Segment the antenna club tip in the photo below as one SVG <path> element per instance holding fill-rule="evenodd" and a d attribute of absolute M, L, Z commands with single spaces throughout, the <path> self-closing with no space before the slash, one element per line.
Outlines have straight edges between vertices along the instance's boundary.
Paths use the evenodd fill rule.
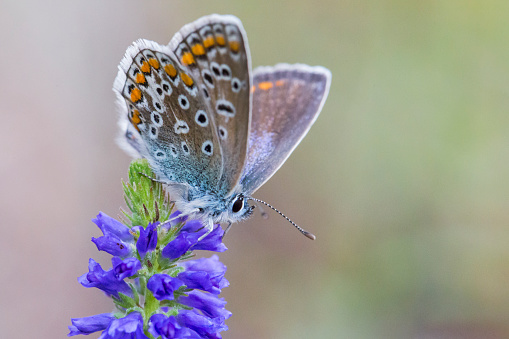
<path fill-rule="evenodd" d="M 304 232 L 306 233 L 303 233 L 306 237 L 312 240 L 316 240 L 316 236 L 313 234 L 308 232 Z"/>

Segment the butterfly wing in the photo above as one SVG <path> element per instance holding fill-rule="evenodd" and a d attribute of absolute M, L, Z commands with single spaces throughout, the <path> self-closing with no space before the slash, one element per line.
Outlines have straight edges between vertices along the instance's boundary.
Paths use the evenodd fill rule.
<path fill-rule="evenodd" d="M 181 64 L 186 66 L 198 84 L 200 93 L 205 99 L 205 103 L 211 114 L 211 121 L 221 148 L 222 163 L 218 191 L 223 195 L 227 195 L 238 183 L 247 152 L 247 143 L 250 121 L 249 109 L 250 105 L 250 56 L 245 32 L 239 19 L 230 15 L 209 15 L 185 26 L 170 41 L 169 48 L 175 52 Z"/>
<path fill-rule="evenodd" d="M 251 194 L 266 182 L 283 164 L 308 131 L 318 116 L 325 101 L 330 87 L 331 76 L 330 71 L 322 67 L 312 67 L 300 64 L 294 65 L 280 64 L 273 67 L 258 67 L 253 73 L 253 84 L 251 88 L 253 109 L 252 107 L 251 128 L 248 143 L 248 153 L 246 163 L 242 173 L 240 183 L 243 191 Z"/>
<path fill-rule="evenodd" d="M 191 184 L 206 189 L 219 182 L 221 175 L 221 155 L 219 141 L 211 123 L 211 114 L 205 101 L 199 93 L 199 86 L 186 66 L 181 65 L 171 49 L 146 40 L 139 40 L 128 49 L 119 67 L 119 72 L 114 84 L 114 89 L 120 109 L 120 125 L 124 134 L 123 146 L 133 155 L 140 155 L 148 160 L 156 173 L 164 180 L 175 183 Z"/>

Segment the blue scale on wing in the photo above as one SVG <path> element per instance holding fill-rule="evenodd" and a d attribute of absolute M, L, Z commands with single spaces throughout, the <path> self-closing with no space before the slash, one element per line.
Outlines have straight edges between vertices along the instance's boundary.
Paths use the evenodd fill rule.
<path fill-rule="evenodd" d="M 247 141 L 249 130 L 250 80 L 249 76 L 250 64 L 247 41 L 244 35 L 241 23 L 236 18 L 223 16 L 219 17 L 211 16 L 185 26 L 180 31 L 172 40 L 169 46 L 175 53 L 181 63 L 187 65 L 193 77 L 197 80 L 199 93 L 205 100 L 208 112 L 212 112 L 211 116 L 214 130 L 220 143 L 222 156 L 221 177 L 217 182 L 216 189 L 221 195 L 226 196 L 237 186 L 247 153 Z"/>
<path fill-rule="evenodd" d="M 204 100 L 194 92 L 189 84 L 193 80 L 188 71 L 175 60 L 175 56 L 151 49 L 142 49 L 133 59 L 127 75 L 126 83 L 122 92 L 127 104 L 135 107 L 141 123 L 138 127 L 138 131 L 147 149 L 139 153 L 145 155 L 158 175 L 172 182 L 183 183 L 192 183 L 203 189 L 209 187 L 211 182 L 219 181 L 219 173 L 213 169 L 220 167 L 221 163 L 218 140 L 211 128 L 198 127 L 195 122 L 195 114 L 197 110 L 207 109 Z M 202 146 L 205 141 L 210 141 L 211 152 L 205 154 L 202 150 Z M 130 128 L 134 143 L 139 148 L 140 143 L 135 141 L 137 133 Z"/>

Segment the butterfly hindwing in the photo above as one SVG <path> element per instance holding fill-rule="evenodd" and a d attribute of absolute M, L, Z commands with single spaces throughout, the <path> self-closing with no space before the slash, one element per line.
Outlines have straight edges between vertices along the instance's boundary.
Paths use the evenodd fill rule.
<path fill-rule="evenodd" d="M 217 191 L 225 195 L 233 189 L 238 183 L 246 155 L 247 141 L 249 131 L 250 81 L 250 68 L 249 51 L 245 34 L 240 20 L 232 16 L 224 15 L 209 15 L 183 27 L 170 42 L 169 46 L 175 53 L 180 63 L 189 69 L 191 74 L 197 81 L 200 95 L 202 95 L 212 116 L 215 131 L 221 147 L 222 157 L 222 172 Z"/>
<path fill-rule="evenodd" d="M 211 114 L 204 100 L 198 93 L 198 86 L 189 70 L 180 64 L 171 49 L 146 40 L 138 40 L 127 52 L 120 65 L 120 70 L 114 85 L 122 110 L 121 122 L 128 144 L 142 156 L 148 159 L 157 174 L 170 182 L 181 183 L 191 183 L 203 189 L 210 188 L 211 183 L 216 184 L 220 178 L 221 158 L 219 142 L 210 122 Z"/>
<path fill-rule="evenodd" d="M 322 67 L 314 67 L 298 64 L 294 65 L 280 64 L 273 67 L 259 67 L 253 72 L 252 103 L 251 129 L 248 144 L 248 153 L 246 163 L 240 181 L 242 190 L 250 194 L 255 191 L 275 173 L 286 160 L 305 135 L 318 116 L 327 96 L 331 79 L 330 71 Z"/>

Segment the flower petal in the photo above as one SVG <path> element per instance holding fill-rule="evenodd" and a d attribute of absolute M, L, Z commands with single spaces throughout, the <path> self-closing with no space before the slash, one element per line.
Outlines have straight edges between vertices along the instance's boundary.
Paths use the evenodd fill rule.
<path fill-rule="evenodd" d="M 80 318 L 71 318 L 72 325 L 68 327 L 71 332 L 67 336 L 72 336 L 80 334 L 84 334 L 85 335 L 106 329 L 110 322 L 115 319 L 114 316 L 109 313 L 105 313 L 92 316 Z"/>
<path fill-rule="evenodd" d="M 118 280 L 122 280 L 126 278 L 130 277 L 134 275 L 141 269 L 141 265 L 140 261 L 136 258 L 129 258 L 122 260 L 117 257 L 113 257 L 112 262 L 113 270 Z"/>
<path fill-rule="evenodd" d="M 152 251 L 156 248 L 157 244 L 157 226 L 160 222 L 155 222 L 157 223 L 152 223 L 148 225 L 145 229 L 140 226 L 139 228 L 140 232 L 140 236 L 136 244 L 136 247 L 141 258 L 143 259 L 148 251 Z"/>
<path fill-rule="evenodd" d="M 219 298 L 212 294 L 195 290 L 188 293 L 188 296 L 183 296 L 179 297 L 177 301 L 182 304 L 198 309 L 203 312 L 203 314 L 211 318 L 221 317 L 224 319 L 228 319 L 232 314 L 231 312 L 225 309 L 226 300 L 225 302 L 223 298 Z"/>
<path fill-rule="evenodd" d="M 78 280 L 83 286 L 88 288 L 95 287 L 102 290 L 109 295 L 112 295 L 118 298 L 118 292 L 120 292 L 131 297 L 133 297 L 132 291 L 128 284 L 122 280 L 118 280 L 113 269 L 108 271 L 104 271 L 99 264 L 92 259 L 89 259 L 89 272 L 79 277 Z"/>
<path fill-rule="evenodd" d="M 154 314 L 149 321 L 149 332 L 156 338 L 160 337 L 163 339 L 177 339 L 181 338 L 192 339 L 201 339 L 202 337 L 195 332 L 187 328 L 183 327 L 179 324 L 174 316 L 168 317 L 162 314 Z"/>
<path fill-rule="evenodd" d="M 107 215 L 102 212 L 97 215 L 96 219 L 91 219 L 101 230 L 105 236 L 113 235 L 122 240 L 123 241 L 128 241 L 132 242 L 134 238 L 130 232 L 130 228 L 113 218 Z"/>
<path fill-rule="evenodd" d="M 181 310 L 177 317 L 178 322 L 183 326 L 185 326 L 195 331 L 203 337 L 210 338 L 221 338 L 218 332 L 227 330 L 228 328 L 220 317 L 211 319 L 205 316 L 199 314 L 193 311 Z"/>
<path fill-rule="evenodd" d="M 146 339 L 150 339 L 144 334 L 143 327 L 143 320 L 141 314 L 137 312 L 134 312 L 129 314 L 123 318 L 113 320 L 108 327 L 102 334 L 98 339 L 114 339 L 127 338 Z"/>
<path fill-rule="evenodd" d="M 174 300 L 174 293 L 179 287 L 183 285 L 182 281 L 176 278 L 174 278 L 166 274 L 155 274 L 148 280 L 147 287 L 153 294 L 156 299 L 161 300 Z"/>

